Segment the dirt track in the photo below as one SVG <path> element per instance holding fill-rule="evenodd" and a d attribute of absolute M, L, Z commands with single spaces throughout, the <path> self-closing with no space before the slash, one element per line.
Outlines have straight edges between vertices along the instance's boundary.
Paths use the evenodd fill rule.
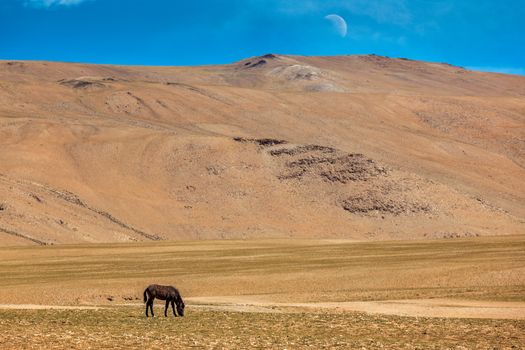
<path fill-rule="evenodd" d="M 317 310 L 362 312 L 373 314 L 420 317 L 461 318 L 508 319 L 521 320 L 525 319 L 525 302 L 517 302 L 472 301 L 448 299 L 423 299 L 401 300 L 371 301 L 337 302 L 303 303 L 281 303 L 258 301 L 249 298 L 237 297 L 195 297 L 187 299 L 189 308 L 200 308 L 209 310 L 258 313 L 273 313 L 280 312 L 284 309 L 296 309 Z M 51 309 L 62 310 L 99 310 L 100 306 L 70 306 L 23 304 L 0 304 L 0 309 L 35 310 Z M 125 306 L 143 306 L 140 304 L 132 303 Z"/>
<path fill-rule="evenodd" d="M 197 305 L 203 305 L 211 307 L 219 307 L 226 310 L 252 312 L 262 312 L 266 307 L 266 312 L 281 308 L 324 309 L 342 311 L 353 311 L 378 314 L 404 316 L 423 317 L 468 318 L 511 319 L 525 319 L 525 302 L 508 302 L 474 301 L 447 299 L 423 299 L 401 300 L 370 301 L 304 303 L 276 303 L 257 301 L 248 298 L 230 297 L 203 297 L 187 299 Z"/>
<path fill-rule="evenodd" d="M 97 310 L 101 308 L 97 306 L 74 306 L 54 305 L 50 305 L 28 304 L 0 304 L 0 309 L 21 310 Z"/>

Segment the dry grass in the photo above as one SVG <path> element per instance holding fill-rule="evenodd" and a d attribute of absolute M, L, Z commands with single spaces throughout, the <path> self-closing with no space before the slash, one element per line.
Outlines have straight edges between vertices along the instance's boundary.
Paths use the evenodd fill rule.
<path fill-rule="evenodd" d="M 375 316 L 353 313 L 246 313 L 192 310 L 183 318 L 164 318 L 146 319 L 142 314 L 142 308 L 121 307 L 104 310 L 76 310 L 0 311 L 0 348 L 23 348 L 27 349 L 54 348 L 72 349 L 99 348 L 127 349 L 132 348 L 199 348 L 222 349 L 303 349 L 307 348 L 374 349 L 380 348 L 401 349 L 518 349 L 525 344 L 525 321 L 412 318 L 389 316 Z"/>
<path fill-rule="evenodd" d="M 102 305 L 106 308 L 95 310 L 0 310 L 0 348 L 145 348 L 186 347 L 226 349 L 265 348 L 359 348 L 428 349 L 501 349 L 522 348 L 525 344 L 525 320 L 507 320 L 409 317 L 364 314 L 337 310 L 304 309 L 284 306 L 278 302 L 314 302 L 419 298 L 453 298 L 523 302 L 525 298 L 525 236 L 504 236 L 500 237 L 413 242 L 358 242 L 315 240 L 162 242 L 157 243 L 0 248 L 0 303 L 37 303 L 61 305 Z M 186 317 L 145 319 L 141 297 L 144 286 L 153 282 L 176 284 L 189 302 Z M 196 306 L 191 298 L 230 296 L 240 306 L 247 299 L 264 302 L 269 312 L 255 312 L 255 308 L 237 309 L 245 312 L 232 312 L 233 308 Z M 161 315 L 162 304 L 156 303 L 156 314 Z"/>
<path fill-rule="evenodd" d="M 313 240 L 169 242 L 155 243 L 4 248 L 0 249 L 0 302 L 5 303 L 83 304 L 107 302 L 106 298 L 113 298 L 115 303 L 142 298 L 142 291 L 147 284 L 154 282 L 178 285 L 186 296 L 205 296 L 250 295 L 265 300 L 287 302 L 374 300 L 444 297 L 512 301 L 525 301 L 525 236 L 411 242 L 361 242 Z"/>

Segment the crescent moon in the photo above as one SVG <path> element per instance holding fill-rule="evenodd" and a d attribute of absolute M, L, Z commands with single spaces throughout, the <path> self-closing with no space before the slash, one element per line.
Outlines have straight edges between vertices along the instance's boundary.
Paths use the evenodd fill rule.
<path fill-rule="evenodd" d="M 341 37 L 345 37 L 347 34 L 347 24 L 344 18 L 336 14 L 331 14 L 324 17 L 324 18 L 330 21 L 337 32 Z"/>

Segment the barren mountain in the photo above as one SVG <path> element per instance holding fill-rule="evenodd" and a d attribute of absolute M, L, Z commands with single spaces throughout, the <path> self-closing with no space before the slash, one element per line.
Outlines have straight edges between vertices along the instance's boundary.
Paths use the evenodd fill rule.
<path fill-rule="evenodd" d="M 16 61 L 0 61 L 0 245 L 130 241 L 135 240 L 277 237 L 323 237 L 364 239 L 446 238 L 525 233 L 525 77 L 472 71 L 450 65 L 374 56 L 302 57 L 269 54 L 222 66 L 184 67 L 140 67 Z"/>

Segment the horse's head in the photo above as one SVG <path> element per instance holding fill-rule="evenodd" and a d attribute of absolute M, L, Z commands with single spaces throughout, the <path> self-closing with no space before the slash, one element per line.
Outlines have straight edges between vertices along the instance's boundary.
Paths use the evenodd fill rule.
<path fill-rule="evenodd" d="M 178 300 L 176 301 L 177 307 L 177 312 L 179 316 L 184 316 L 184 313 L 185 305 L 181 297 L 179 296 Z"/>

